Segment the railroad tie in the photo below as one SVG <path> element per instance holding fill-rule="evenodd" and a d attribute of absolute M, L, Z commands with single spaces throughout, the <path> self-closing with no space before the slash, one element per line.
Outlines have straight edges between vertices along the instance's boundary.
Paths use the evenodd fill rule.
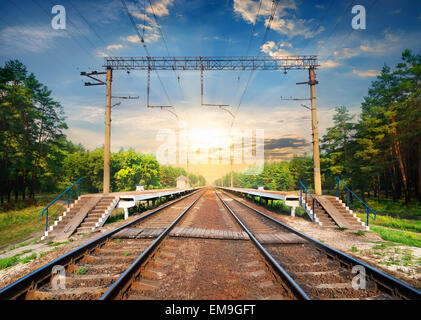
<path fill-rule="evenodd" d="M 233 240 L 248 240 L 249 238 L 245 232 L 228 230 L 207 229 L 203 228 L 191 228 L 175 227 L 169 234 L 170 236 L 175 237 L 199 238 L 206 239 L 212 239 Z M 142 232 L 141 236 L 148 235 L 148 230 L 146 229 Z"/>
<path fill-rule="evenodd" d="M 137 237 L 144 229 L 138 228 L 126 228 L 118 232 L 112 236 L 112 239 L 133 239 Z"/>

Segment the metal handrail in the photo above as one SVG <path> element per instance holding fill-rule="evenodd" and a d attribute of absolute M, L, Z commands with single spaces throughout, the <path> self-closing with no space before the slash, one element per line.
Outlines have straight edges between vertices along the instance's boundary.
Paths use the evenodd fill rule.
<path fill-rule="evenodd" d="M 310 196 L 312 200 L 312 220 L 314 221 L 315 219 L 314 214 L 315 216 L 315 211 L 316 205 L 318 209 L 319 207 L 319 203 L 311 194 L 302 182 L 303 181 L 299 180 L 300 188 L 300 204 L 302 207 L 302 197 L 303 189 L 304 187 L 305 197 L 305 204 L 307 204 L 307 194 L 310 195 Z"/>
<path fill-rule="evenodd" d="M 54 216 L 67 204 L 67 208 L 71 207 L 70 206 L 70 203 L 74 195 L 77 193 L 78 198 L 79 197 L 81 192 L 81 182 L 84 178 L 83 177 L 78 179 L 75 183 L 63 192 L 52 201 L 42 210 L 41 217 L 45 216 L 44 215 L 44 212 L 46 212 L 46 227 L 45 231 L 48 231 L 48 225 L 50 219 Z M 55 210 L 53 214 L 49 215 L 49 208 L 54 204 L 60 200 L 60 199 L 67 194 L 67 197 L 59 207 Z M 77 185 L 77 189 L 73 188 Z"/>
<path fill-rule="evenodd" d="M 349 209 L 350 193 L 352 193 L 366 208 L 366 224 L 368 227 L 369 223 L 369 218 L 371 217 L 375 222 L 376 218 L 376 212 L 363 201 L 351 190 L 348 187 L 339 177 L 336 177 L 337 187 L 337 197 L 340 198 L 340 184 L 342 184 L 347 190 L 348 191 L 347 196 L 347 206 Z M 375 216 L 371 216 L 370 214 L 370 210 L 374 215 Z"/>

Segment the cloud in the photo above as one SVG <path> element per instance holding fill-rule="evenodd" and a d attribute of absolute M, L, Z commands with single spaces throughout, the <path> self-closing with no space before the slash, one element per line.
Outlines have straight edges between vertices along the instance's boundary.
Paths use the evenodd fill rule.
<path fill-rule="evenodd" d="M 305 39 L 312 38 L 324 31 L 324 27 L 320 26 L 317 30 L 313 30 L 313 26 L 309 25 L 314 19 L 309 20 L 301 19 L 283 19 L 275 16 L 271 24 L 271 28 L 281 34 L 290 37 L 290 38 L 298 36 L 303 36 Z M 269 24 L 269 17 L 265 22 L 266 28 Z"/>
<path fill-rule="evenodd" d="M 231 37 L 227 38 L 217 37 L 219 36 L 214 36 L 212 37 L 206 37 L 202 38 L 205 40 L 209 40 L 207 41 L 212 40 L 219 41 L 228 42 L 232 42 L 232 38 Z"/>
<path fill-rule="evenodd" d="M 394 15 L 401 13 L 401 9 L 395 9 L 397 10 L 394 10 L 390 13 Z"/>
<path fill-rule="evenodd" d="M 355 69 L 351 72 L 356 75 L 360 77 L 375 77 L 381 74 L 380 73 L 378 70 L 374 70 L 360 71 Z"/>
<path fill-rule="evenodd" d="M 103 51 L 99 49 L 97 49 L 96 54 L 97 57 L 104 58 L 109 56 L 108 54 Z"/>
<path fill-rule="evenodd" d="M 290 37 L 302 36 L 305 38 L 311 38 L 320 33 L 325 29 L 321 27 L 314 31 L 312 25 L 313 19 L 308 20 L 302 19 L 297 19 L 292 12 L 297 11 L 297 6 L 294 0 L 286 0 L 279 3 L 274 17 L 270 25 L 270 28 L 283 35 Z M 272 0 L 262 0 L 260 11 L 259 8 L 259 1 L 245 0 L 234 0 L 234 12 L 248 23 L 253 24 L 257 22 L 261 16 L 265 21 L 264 23 L 266 27 L 269 25 L 269 19 L 272 9 Z"/>
<path fill-rule="evenodd" d="M 330 60 L 326 60 L 328 61 L 322 61 L 320 62 L 320 66 L 323 68 L 334 68 L 342 65 L 342 64 L 336 61 Z"/>
<path fill-rule="evenodd" d="M 146 10 L 146 12 L 151 14 L 155 13 L 156 16 L 160 17 L 168 15 L 169 13 L 168 7 L 172 5 L 174 1 L 170 0 L 157 0 L 159 1 L 154 1 L 156 2 L 152 4 L 152 8 L 150 5 Z"/>
<path fill-rule="evenodd" d="M 173 0 L 158 0 L 153 3 L 151 8 L 150 4 L 143 13 L 141 12 L 144 8 L 133 4 L 129 4 L 129 9 L 132 16 L 143 22 L 141 24 L 137 24 L 137 28 L 142 29 L 142 35 L 146 43 L 151 43 L 155 42 L 159 40 L 161 36 L 159 30 L 159 26 L 157 22 L 153 16 L 153 14 L 158 17 L 169 15 L 169 7 L 173 5 Z M 139 38 L 135 35 L 131 35 L 123 38 L 122 39 L 131 43 L 136 43 L 140 42 Z"/>
<path fill-rule="evenodd" d="M 234 12 L 238 15 L 242 17 L 247 23 L 254 24 L 259 17 L 260 16 L 265 17 L 270 15 L 272 7 L 272 0 L 262 0 L 260 11 L 259 8 L 259 1 L 247 0 L 234 0 Z M 287 14 L 286 10 L 296 10 L 297 8 L 294 0 L 286 0 L 278 4 L 277 11 L 279 16 L 283 16 Z"/>
<path fill-rule="evenodd" d="M 292 158 L 294 154 L 302 154 L 309 145 L 310 147 L 310 143 L 305 140 L 304 138 L 295 136 L 282 136 L 284 137 L 277 138 L 265 139 L 264 146 L 265 160 L 272 161 L 287 160 Z"/>
<path fill-rule="evenodd" d="M 269 41 L 267 42 L 261 46 L 261 51 L 269 55 L 270 57 L 275 58 L 283 56 L 291 56 L 292 54 L 282 48 L 285 47 L 292 47 L 291 43 L 283 42 L 277 45 L 276 45 L 274 41 Z"/>
<path fill-rule="evenodd" d="M 365 52 L 376 53 L 383 53 L 385 52 L 383 48 L 378 47 L 378 48 L 371 47 L 369 46 L 362 45 L 361 44 L 360 49 Z"/>
<path fill-rule="evenodd" d="M 53 30 L 50 25 L 20 25 L 22 26 L 6 27 L 0 31 L 0 46 L 3 52 L 10 54 L 23 51 L 37 53 L 44 52 L 53 47 L 54 43 L 57 38 L 64 38 L 68 36 L 64 30 Z"/>
<path fill-rule="evenodd" d="M 106 50 L 119 50 L 123 48 L 123 45 L 119 44 L 110 44 L 112 45 L 108 45 L 106 48 Z"/>
<path fill-rule="evenodd" d="M 352 48 L 345 47 L 340 50 L 334 51 L 333 54 L 336 58 L 342 60 L 351 58 L 357 56 L 359 53 L 359 51 L 355 49 L 350 49 Z"/>

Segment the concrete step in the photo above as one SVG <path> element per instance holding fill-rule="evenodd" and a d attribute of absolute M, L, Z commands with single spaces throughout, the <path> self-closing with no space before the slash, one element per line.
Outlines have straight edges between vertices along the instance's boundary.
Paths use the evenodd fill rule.
<path fill-rule="evenodd" d="M 76 233 L 88 233 L 92 232 L 92 227 L 79 227 L 76 229 Z"/>

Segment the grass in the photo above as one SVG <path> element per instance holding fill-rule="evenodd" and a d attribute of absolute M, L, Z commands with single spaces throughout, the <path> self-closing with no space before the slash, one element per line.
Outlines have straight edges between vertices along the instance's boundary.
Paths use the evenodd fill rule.
<path fill-rule="evenodd" d="M 0 210 L 0 247 L 9 243 L 23 240 L 35 232 L 42 231 L 45 226 L 45 217 L 41 217 L 41 212 L 44 206 L 38 205 L 31 205 L 23 209 L 4 211 Z"/>
<path fill-rule="evenodd" d="M 15 265 L 20 262 L 20 255 L 14 255 L 14 256 L 6 258 L 4 258 L 0 259 L 0 270 L 8 268 Z"/>
<path fill-rule="evenodd" d="M 27 253 L 29 253 L 33 251 L 31 250 L 24 250 L 24 251 L 18 254 L 14 255 L 10 257 L 0 259 L 0 270 L 8 268 L 13 266 L 21 262 L 23 263 L 27 263 L 37 258 L 37 254 L 35 253 L 32 254 L 23 258 L 21 256 Z"/>
<path fill-rule="evenodd" d="M 37 254 L 35 253 L 32 254 L 22 259 L 21 260 L 22 264 L 23 262 L 24 264 L 29 262 L 37 258 Z"/>
<path fill-rule="evenodd" d="M 421 220 L 414 220 L 398 218 L 389 216 L 385 216 L 377 215 L 376 220 L 374 221 L 370 219 L 370 225 L 377 225 L 397 229 L 407 231 L 411 231 L 421 233 Z M 366 222 L 366 214 L 357 213 L 358 217 L 360 217 L 362 221 Z"/>
<path fill-rule="evenodd" d="M 117 222 L 124 220 L 124 213 L 123 209 L 119 208 L 115 208 L 111 213 L 109 217 L 105 223 L 105 225 Z"/>
<path fill-rule="evenodd" d="M 395 202 L 391 199 L 385 199 L 383 198 L 380 202 L 375 199 L 368 199 L 366 202 L 375 212 L 382 213 L 397 217 L 401 216 L 406 217 L 412 217 L 421 216 L 421 202 L 414 200 L 410 201 L 408 208 L 406 206 L 403 199 L 399 200 Z M 356 198 L 351 205 L 351 209 L 356 210 L 365 210 L 365 206 L 363 206 Z M 346 203 L 346 198 L 342 198 L 343 202 L 345 200 Z"/>
<path fill-rule="evenodd" d="M 359 236 L 365 236 L 366 232 L 362 231 L 363 230 L 358 230 L 358 231 L 353 233 L 354 235 Z"/>
<path fill-rule="evenodd" d="M 410 246 L 421 247 L 421 235 L 416 234 L 403 231 L 399 231 L 381 228 L 373 226 L 371 226 L 371 230 L 374 232 L 378 233 L 384 240 L 404 244 Z"/>
<path fill-rule="evenodd" d="M 354 246 L 352 246 L 350 250 L 353 252 L 358 252 L 358 249 Z"/>
<path fill-rule="evenodd" d="M 83 275 L 87 273 L 87 269 L 84 267 L 80 267 L 76 272 L 76 274 L 81 275 Z"/>

